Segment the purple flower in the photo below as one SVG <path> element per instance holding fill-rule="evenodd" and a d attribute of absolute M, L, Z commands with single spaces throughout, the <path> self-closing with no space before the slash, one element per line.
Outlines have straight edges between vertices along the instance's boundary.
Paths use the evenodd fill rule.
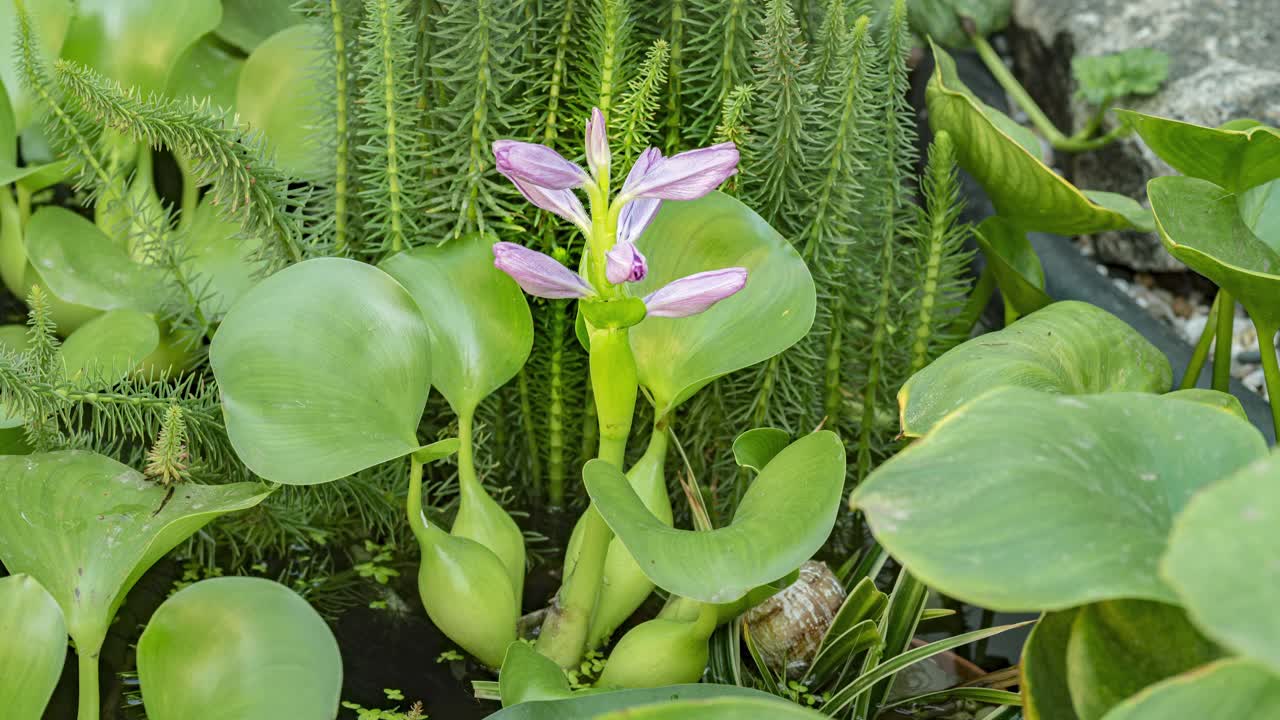
<path fill-rule="evenodd" d="M 619 284 L 626 282 L 637 282 L 643 280 L 647 274 L 647 262 L 636 246 L 630 242 L 620 241 L 606 254 L 606 277 L 610 283 Z"/>
<path fill-rule="evenodd" d="M 498 140 L 493 143 L 493 150 L 498 171 L 515 182 L 522 182 L 551 190 L 564 190 L 579 187 L 590 179 L 587 173 L 580 167 L 564 158 L 554 150 L 544 145 L 510 140 Z"/>
<path fill-rule="evenodd" d="M 590 234 L 591 222 L 582 203 L 574 192 L 568 189 L 557 190 L 549 189 L 517 179 L 513 177 L 512 182 L 525 198 L 531 203 L 540 208 L 551 212 L 572 222 L 586 233 Z"/>
<path fill-rule="evenodd" d="M 623 208 L 618 219 L 617 238 L 618 243 L 634 243 L 655 217 L 662 201 L 658 199 L 638 199 L 628 202 Z"/>
<path fill-rule="evenodd" d="M 595 177 L 608 176 L 610 164 L 610 151 L 608 142 L 606 121 L 601 111 L 597 108 L 593 108 L 590 118 L 586 121 L 585 139 L 586 157 L 588 166 Z"/>
<path fill-rule="evenodd" d="M 708 147 L 685 152 L 669 157 L 648 158 L 651 165 L 635 178 L 635 167 L 625 183 L 621 196 L 624 201 L 636 198 L 658 198 L 672 200 L 694 200 L 706 195 L 735 173 L 739 159 L 738 149 L 731 141 Z M 647 158 L 643 154 L 637 165 Z"/>
<path fill-rule="evenodd" d="M 746 284 L 748 273 L 746 268 L 735 267 L 698 273 L 673 281 L 645 297 L 643 301 L 646 307 L 648 316 L 673 318 L 684 317 L 704 312 L 716 303 L 740 291 Z"/>
<path fill-rule="evenodd" d="M 587 297 L 595 294 L 594 289 L 581 277 L 550 256 L 510 242 L 499 242 L 493 245 L 494 265 L 514 279 L 525 292 L 538 297 L 558 299 Z"/>

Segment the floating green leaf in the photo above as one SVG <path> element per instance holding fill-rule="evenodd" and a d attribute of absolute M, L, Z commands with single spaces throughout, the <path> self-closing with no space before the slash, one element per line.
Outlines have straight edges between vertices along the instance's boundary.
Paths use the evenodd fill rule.
<path fill-rule="evenodd" d="M 1124 51 L 1093 56 L 1077 56 L 1072 59 L 1071 67 L 1077 86 L 1077 94 L 1090 103 L 1101 106 L 1111 101 L 1129 96 L 1145 96 L 1157 93 L 1168 76 L 1169 57 L 1165 52 L 1150 48 L 1132 48 Z"/>
<path fill-rule="evenodd" d="M 823 545 L 833 526 L 843 488 L 845 465 L 844 449 L 837 435 L 829 431 L 819 431 L 799 439 L 778 454 L 759 474 L 742 499 L 729 526 L 706 532 L 678 530 L 667 526 L 649 511 L 621 472 L 605 461 L 591 461 L 584 469 L 584 483 L 601 514 L 652 582 L 669 592 L 703 602 L 722 603 L 737 600 L 753 588 L 784 576 L 798 567 Z"/>
<path fill-rule="evenodd" d="M 17 574 L 0 579 L 0 705 L 10 720 L 40 720 L 61 674 L 67 651 L 67 630 L 58 604 L 35 579 L 27 575 Z"/>
<path fill-rule="evenodd" d="M 1270 667 L 1271 671 L 1280 674 L 1280 620 L 1275 611 L 1280 594 L 1275 563 L 1275 529 L 1280 521 L 1280 450 L 1207 488 L 1193 498 L 1176 521 L 1161 568 L 1163 576 L 1175 590 L 1191 617 L 1207 634 L 1227 646 Z"/>
<path fill-rule="evenodd" d="M 1172 382 L 1172 372 L 1167 358 L 1136 331 L 1110 313 L 1088 303 L 1063 300 L 1027 316 L 999 331 L 979 336 L 957 346 L 911 377 L 898 394 L 903 433 L 914 438 L 925 434 L 947 415 L 991 388 L 1013 386 L 1067 395 L 1081 395 L 1111 392 L 1167 392 Z"/>
<path fill-rule="evenodd" d="M 1147 686 L 1221 657 L 1221 650 L 1197 632 L 1180 608 L 1162 603 L 1136 600 L 1115 600 L 1086 605 L 1076 614 L 1067 645 L 1067 680 L 1075 712 L 1080 720 L 1100 720 L 1108 710 Z"/>
<path fill-rule="evenodd" d="M 62 53 L 64 58 L 86 64 L 127 88 L 134 87 L 144 94 L 165 92 L 170 71 L 179 57 L 202 36 L 214 29 L 222 19 L 219 0 L 186 0 L 178 4 L 163 0 L 77 0 L 74 17 L 67 31 Z"/>
<path fill-rule="evenodd" d="M 413 298 L 396 280 L 375 267 L 347 259 L 320 258 L 289 266 L 250 289 L 225 317 L 210 347 L 210 362 L 221 392 L 223 412 L 231 442 L 240 458 L 252 471 L 274 482 L 299 485 L 327 482 L 410 453 L 419 447 L 416 434 L 430 387 L 431 357 L 430 332 Z"/>
<path fill-rule="evenodd" d="M 95 655 L 120 604 L 131 587 L 146 570 L 169 551 L 219 515 L 256 506 L 270 493 L 264 486 L 252 482 L 211 486 L 188 484 L 178 486 L 167 500 L 167 489 L 144 479 L 140 473 L 107 457 L 83 451 L 62 451 L 35 455 L 0 457 L 0 559 L 11 572 L 30 574 L 57 600 L 79 652 Z"/>
<path fill-rule="evenodd" d="M 160 341 L 159 331 L 152 316 L 132 310 L 114 310 L 105 313 L 84 324 L 69 336 L 60 348 L 68 377 L 86 376 L 92 378 L 118 378 L 128 374 L 138 367 L 141 361 L 157 349 Z"/>
<path fill-rule="evenodd" d="M 1263 125 L 1255 125 L 1242 129 L 1210 128 L 1128 110 L 1118 110 L 1120 117 L 1132 124 L 1149 148 L 1175 169 L 1187 176 L 1211 182 L 1231 192 L 1239 192 L 1280 177 L 1280 131 Z"/>
<path fill-rule="evenodd" d="M 290 27 L 275 34 L 259 45 L 244 63 L 236 96 L 236 106 L 243 120 L 266 137 L 268 150 L 278 168 L 291 175 L 313 181 L 325 181 L 333 172 L 332 158 L 320 151 L 315 139 L 325 131 L 331 135 L 335 130 L 324 127 L 326 121 L 321 112 L 326 93 L 314 68 L 321 64 L 322 31 L 317 24 L 303 24 Z"/>
<path fill-rule="evenodd" d="M 1115 708 L 1105 716 L 1103 720 L 1171 720 L 1175 718 L 1193 718 L 1197 720 L 1241 720 L 1248 718 L 1280 717 L 1280 678 L 1261 666 L 1243 659 L 1229 659 L 1220 661 L 1153 685 Z"/>
<path fill-rule="evenodd" d="M 155 612 L 139 640 L 137 650 L 138 674 L 148 717 L 157 720 L 273 720 L 286 717 L 297 720 L 334 720 L 342 688 L 342 663 L 337 642 L 327 624 L 307 602 L 287 587 L 263 578 L 225 577 L 199 581 L 168 598 Z"/>
<path fill-rule="evenodd" d="M 293 7 L 297 4 L 290 0 L 223 0 L 223 11 L 222 20 L 216 31 L 218 36 L 247 53 L 251 53 L 265 40 L 280 31 L 304 21 L 305 17 Z"/>
<path fill-rule="evenodd" d="M 1067 681 L 1067 650 L 1072 628 L 1079 609 L 1074 609 L 1045 613 L 1032 630 L 1025 643 L 1020 664 L 1021 673 L 1020 682 L 1026 720 L 1080 720 L 1074 709 Z"/>
<path fill-rule="evenodd" d="M 480 402 L 520 372 L 533 346 L 533 325 L 528 303 L 516 282 L 493 265 L 492 238 L 477 234 L 440 245 L 427 245 L 394 255 L 378 266 L 401 283 L 416 300 L 431 331 L 432 363 L 431 384 L 441 393 L 459 415 L 472 413 Z"/>
<path fill-rule="evenodd" d="M 1013 130 L 1018 126 L 1001 113 L 978 100 L 959 80 L 952 57 L 933 44 L 936 68 L 926 90 L 930 124 L 935 131 L 946 130 L 956 138 L 957 160 L 986 190 L 999 214 L 1020 228 L 1069 235 L 1083 234 L 1130 227 L 1129 221 L 1121 214 L 1094 202 L 1043 163 L 1027 143 L 1024 130 Z"/>
<path fill-rule="evenodd" d="M 22 78 L 20 63 L 13 61 L 18 55 L 18 25 L 17 4 L 12 0 L 0 3 L 0 56 L 4 61 L 0 63 L 0 86 L 7 90 L 7 99 L 16 120 L 16 131 L 21 133 L 38 117 L 39 103 L 30 95 Z M 45 62 L 50 63 L 59 56 L 67 30 L 74 12 L 72 0 L 40 0 L 23 3 L 31 21 L 35 37 L 39 40 L 39 49 Z"/>
<path fill-rule="evenodd" d="M 1273 328 L 1280 326 L 1280 234 L 1264 238 L 1257 237 L 1242 216 L 1238 197 L 1211 182 L 1190 177 L 1171 176 L 1152 179 L 1148 184 L 1148 193 L 1161 238 L 1167 250 L 1176 258 L 1228 291 L 1243 304 L 1254 318 Z M 1275 155 L 1280 158 L 1280 140 Z"/>
<path fill-rule="evenodd" d="M 1020 314 L 1029 314 L 1054 302 L 1044 290 L 1044 273 L 1040 260 L 1025 233 L 999 215 L 986 218 L 976 229 L 974 236 L 995 276 L 1004 300 Z"/>
<path fill-rule="evenodd" d="M 622 710 L 633 712 L 648 706 L 663 706 L 667 704 L 716 698 L 744 698 L 772 704 L 782 712 L 796 706 L 787 701 L 761 691 L 739 686 L 699 683 L 656 688 L 584 693 L 567 699 L 524 702 L 504 709 L 490 716 L 488 720 L 596 720 Z M 745 717 L 764 718 L 772 717 L 772 707 L 767 705 L 766 715 L 753 714 Z"/>
<path fill-rule="evenodd" d="M 1175 593 L 1158 577 L 1157 566 L 1175 516 L 1195 491 L 1263 455 L 1266 444 L 1254 426 L 1214 407 L 1137 392 L 1062 397 L 1022 388 L 998 388 L 957 409 L 921 439 L 873 472 L 853 493 L 851 505 L 864 511 L 876 539 L 900 562 L 930 587 L 967 602 L 1005 611 L 1055 610 L 1106 599 L 1137 598 L 1177 603 Z M 987 530 L 972 533 L 975 524 Z"/>
<path fill-rule="evenodd" d="M 789 347 L 809 332 L 816 310 L 816 291 L 811 275 L 797 251 L 759 216 L 733 197 L 715 191 L 701 200 L 664 203 L 660 212 L 636 243 L 650 260 L 647 279 L 630 287 L 640 297 L 678 278 L 698 272 L 736 266 L 748 268 L 749 276 L 745 289 L 701 314 L 685 318 L 647 318 L 629 331 L 641 383 L 653 394 L 658 416 L 664 416 L 715 378 L 768 359 Z"/>

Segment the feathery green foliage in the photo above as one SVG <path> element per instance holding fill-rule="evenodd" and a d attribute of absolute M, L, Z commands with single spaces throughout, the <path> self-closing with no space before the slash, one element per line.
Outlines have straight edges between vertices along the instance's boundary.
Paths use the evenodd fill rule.
<path fill-rule="evenodd" d="M 660 96 L 667 78 L 667 64 L 669 56 L 669 46 L 666 41 L 659 39 L 652 44 L 635 78 L 631 81 L 628 91 L 619 104 L 614 125 L 616 130 L 612 139 L 615 173 L 623 176 L 644 149 L 656 143 L 658 126 L 657 118 Z"/>
<path fill-rule="evenodd" d="M 682 55 L 689 58 L 686 71 L 681 74 L 680 85 L 687 110 L 682 136 L 696 145 L 712 137 L 721 107 L 734 88 L 752 80 L 752 51 L 761 20 L 760 3 L 756 0 L 687 0 L 686 49 Z"/>

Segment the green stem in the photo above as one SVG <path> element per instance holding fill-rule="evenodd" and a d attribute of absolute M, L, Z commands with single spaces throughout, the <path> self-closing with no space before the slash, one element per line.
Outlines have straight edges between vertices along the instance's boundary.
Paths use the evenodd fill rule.
<path fill-rule="evenodd" d="M 987 263 L 981 272 L 978 279 L 971 292 L 964 308 L 948 328 L 949 333 L 967 338 L 971 334 L 974 327 L 993 295 L 996 287 L 996 280 L 991 264 Z"/>
<path fill-rule="evenodd" d="M 1235 305 L 1234 299 L 1230 293 L 1224 289 L 1219 289 L 1220 306 L 1217 320 L 1216 341 L 1214 352 L 1213 381 L 1212 385 L 1213 389 L 1223 392 L 1229 392 L 1229 388 L 1232 353 L 1232 342 L 1234 325 Z"/>
<path fill-rule="evenodd" d="M 1019 108 L 1023 110 L 1034 127 L 1052 143 L 1055 148 L 1068 139 L 1052 122 L 1012 74 L 995 51 L 980 33 L 974 33 L 969 36 L 978 54 L 992 75 Z"/>
<path fill-rule="evenodd" d="M 100 720 L 99 655 L 97 651 L 89 652 L 84 648 L 79 648 L 77 652 L 79 676 L 79 703 L 77 720 Z"/>
<path fill-rule="evenodd" d="M 422 491 L 423 463 L 418 462 L 411 459 L 409 488 L 406 505 L 408 520 L 413 533 L 422 542 L 428 542 L 429 527 L 425 516 L 422 511 Z"/>
<path fill-rule="evenodd" d="M 1255 319 L 1254 324 L 1257 331 L 1262 358 L 1262 366 L 1276 433 L 1280 438 L 1280 361 L 1277 357 L 1277 347 L 1275 343 L 1276 334 L 1280 330 L 1280 326 L 1265 323 Z"/>
<path fill-rule="evenodd" d="M 458 434 L 459 444 L 457 455 L 457 462 L 460 486 L 467 490 L 474 489 L 478 484 L 474 461 L 474 423 L 473 419 L 474 411 L 466 411 L 458 414 L 458 422 L 459 430 Z"/>
<path fill-rule="evenodd" d="M 1220 295 L 1216 295 L 1199 338 L 1194 349 L 1187 368 L 1179 385 L 1179 389 L 1190 389 L 1196 386 L 1208 356 L 1216 330 L 1216 323 L 1219 312 L 1221 299 Z"/>
<path fill-rule="evenodd" d="M 399 156 L 397 148 L 397 127 L 396 98 L 397 82 L 404 79 L 396 77 L 391 20 L 392 7 L 384 0 L 379 7 L 381 26 L 383 77 L 383 99 L 385 106 L 386 117 L 384 129 L 387 143 L 386 152 L 386 170 L 391 242 L 391 249 L 393 253 L 401 251 L 405 241 L 402 224 L 401 187 L 399 168 Z"/>
<path fill-rule="evenodd" d="M 335 172 L 334 195 L 335 224 L 334 249 L 337 254 L 342 255 L 347 247 L 348 167 L 349 141 L 348 120 L 347 59 L 343 10 L 340 0 L 330 0 L 330 13 L 332 21 L 335 81 L 335 130 L 337 141 L 335 148 Z"/>
<path fill-rule="evenodd" d="M 551 507 L 560 508 L 564 506 L 565 452 L 565 428 L 563 367 L 565 356 L 565 337 L 568 312 L 566 301 L 555 301 L 550 311 L 551 332 L 550 337 L 551 346 L 548 379 L 547 435 L 548 469 L 548 502 Z"/>
<path fill-rule="evenodd" d="M 16 183 L 15 187 L 17 198 L 17 208 L 19 221 L 24 231 L 31 216 L 32 192 L 20 183 Z"/>

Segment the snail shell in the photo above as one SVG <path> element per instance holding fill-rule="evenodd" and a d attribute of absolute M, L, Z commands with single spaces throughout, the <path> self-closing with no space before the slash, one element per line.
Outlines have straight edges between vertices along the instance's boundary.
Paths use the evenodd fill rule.
<path fill-rule="evenodd" d="M 756 648 L 770 669 L 781 675 L 785 669 L 787 677 L 798 680 L 812 662 L 821 642 L 846 596 L 845 590 L 838 579 L 825 563 L 809 560 L 801 566 L 798 579 L 794 583 L 745 614 L 744 619 Z"/>

